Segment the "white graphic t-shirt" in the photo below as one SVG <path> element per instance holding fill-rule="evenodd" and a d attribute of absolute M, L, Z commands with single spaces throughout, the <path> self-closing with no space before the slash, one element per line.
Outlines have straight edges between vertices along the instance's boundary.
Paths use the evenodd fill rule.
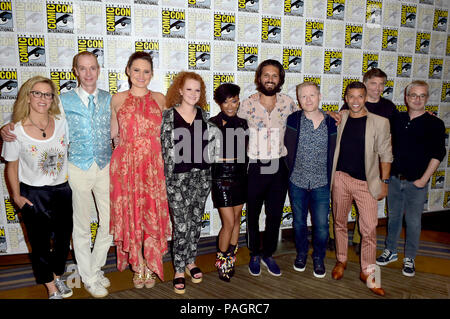
<path fill-rule="evenodd" d="M 20 122 L 15 124 L 15 128 L 12 132 L 17 136 L 16 140 L 12 142 L 4 142 L 2 151 L 2 155 L 6 161 L 14 161 L 19 160 L 19 167 L 18 169 L 19 181 L 31 186 L 52 186 L 61 184 L 68 180 L 67 167 L 68 129 L 65 118 L 55 119 L 55 129 L 52 137 L 46 140 L 38 140 L 33 138 L 26 134 Z"/>

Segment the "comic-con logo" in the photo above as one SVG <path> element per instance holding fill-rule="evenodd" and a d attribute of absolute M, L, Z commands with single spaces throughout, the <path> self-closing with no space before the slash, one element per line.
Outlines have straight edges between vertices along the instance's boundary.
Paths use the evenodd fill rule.
<path fill-rule="evenodd" d="M 447 38 L 446 52 L 446 56 L 450 56 L 450 35 L 448 35 Z"/>
<path fill-rule="evenodd" d="M 342 98 L 344 98 L 346 89 L 347 87 L 350 83 L 359 81 L 359 79 L 358 78 L 350 77 L 345 77 L 343 78 L 342 87 Z"/>
<path fill-rule="evenodd" d="M 77 86 L 77 81 L 76 77 L 73 73 L 72 71 L 66 70 L 51 70 L 50 73 L 50 77 L 51 79 L 55 84 L 57 88 L 57 93 L 62 94 L 68 92 L 76 88 Z"/>
<path fill-rule="evenodd" d="M 15 224 L 19 223 L 19 219 L 17 215 L 17 213 L 9 197 L 5 197 L 4 200 L 5 207 L 6 213 L 6 220 L 8 224 Z"/>
<path fill-rule="evenodd" d="M 450 191 L 445 191 L 444 197 L 443 208 L 450 208 Z"/>
<path fill-rule="evenodd" d="M 285 15 L 296 16 L 303 16 L 304 8 L 304 0 L 284 0 L 284 13 Z"/>
<path fill-rule="evenodd" d="M 167 10 L 162 9 L 162 33 L 163 37 L 178 38 L 185 38 L 185 11 Z"/>
<path fill-rule="evenodd" d="M 123 6 L 106 6 L 106 27 L 107 35 L 131 35 L 131 8 Z"/>
<path fill-rule="evenodd" d="M 339 110 L 339 103 L 337 102 L 333 102 L 329 103 L 324 103 L 321 105 L 321 109 L 326 112 L 327 111 L 338 112 Z"/>
<path fill-rule="evenodd" d="M 361 49 L 362 45 L 363 27 L 364 26 L 360 25 L 346 24 L 345 39 L 345 48 L 348 48 Z"/>
<path fill-rule="evenodd" d="M 158 0 L 134 0 L 135 5 L 136 4 L 151 5 L 158 5 Z"/>
<path fill-rule="evenodd" d="M 188 43 L 188 68 L 192 70 L 210 70 L 211 62 L 211 45 L 207 43 Z"/>
<path fill-rule="evenodd" d="M 445 176 L 445 170 L 437 170 L 432 176 L 431 185 L 431 189 L 442 189 L 444 188 Z"/>
<path fill-rule="evenodd" d="M 345 10 L 345 0 L 327 0 L 327 19 L 342 20 L 344 20 Z"/>
<path fill-rule="evenodd" d="M 397 77 L 409 77 L 411 76 L 412 62 L 412 56 L 398 56 L 397 65 Z"/>
<path fill-rule="evenodd" d="M 261 39 L 263 43 L 278 43 L 278 45 L 281 41 L 281 18 L 263 17 L 262 18 L 262 24 Z"/>
<path fill-rule="evenodd" d="M 302 49 L 298 48 L 283 48 L 283 67 L 286 72 L 297 73 L 301 73 L 302 65 Z"/>
<path fill-rule="evenodd" d="M 448 11 L 446 10 L 442 10 L 436 9 L 435 11 L 433 23 L 433 30 L 436 31 L 444 31 L 444 33 L 447 29 L 448 15 Z"/>
<path fill-rule="evenodd" d="M 417 7 L 413 5 L 409 5 L 403 4 L 401 10 L 401 26 L 404 27 L 415 28 L 416 23 L 417 11 Z"/>
<path fill-rule="evenodd" d="M 377 53 L 370 53 L 366 52 L 364 53 L 363 54 L 362 72 L 363 76 L 365 73 L 371 69 L 379 67 L 378 66 L 379 57 Z"/>
<path fill-rule="evenodd" d="M 135 51 L 138 52 L 145 52 L 149 53 L 152 59 L 153 66 L 154 70 L 159 68 L 159 41 L 151 41 L 141 40 L 135 42 Z"/>
<path fill-rule="evenodd" d="M 73 33 L 74 29 L 73 10 L 73 4 L 51 2 L 47 2 L 46 9 L 47 7 L 47 28 L 48 32 L 57 33 Z"/>
<path fill-rule="evenodd" d="M 407 112 L 407 106 L 404 104 L 396 104 L 396 107 L 399 112 Z"/>
<path fill-rule="evenodd" d="M 426 105 L 425 108 L 426 111 L 431 113 L 436 116 L 438 115 L 439 107 L 438 105 Z M 447 133 L 446 135 L 448 136 Z"/>
<path fill-rule="evenodd" d="M 178 74 L 178 72 L 168 71 L 170 72 L 166 72 L 166 74 L 164 76 L 164 81 L 165 89 L 167 90 L 172 84 L 174 79 Z"/>
<path fill-rule="evenodd" d="M 238 10 L 244 12 L 250 12 L 257 13 L 259 10 L 259 0 L 238 0 Z"/>
<path fill-rule="evenodd" d="M 398 35 L 398 29 L 388 28 L 383 28 L 382 41 L 382 50 L 385 51 L 396 51 L 397 49 Z"/>
<path fill-rule="evenodd" d="M 108 84 L 109 92 L 112 96 L 113 95 L 122 90 L 124 89 L 122 88 L 128 85 L 128 78 L 124 72 L 113 70 L 109 70 L 108 73 Z"/>
<path fill-rule="evenodd" d="M 12 5 L 10 1 L 1 1 L 0 4 L 0 32 L 3 31 L 13 32 L 13 16 Z"/>
<path fill-rule="evenodd" d="M 223 40 L 234 41 L 236 32 L 236 19 L 234 15 L 230 14 L 226 14 L 214 13 L 214 40 Z"/>
<path fill-rule="evenodd" d="M 195 8 L 210 9 L 211 4 L 211 0 L 188 0 L 188 7 L 191 8 Z"/>
<path fill-rule="evenodd" d="M 324 25 L 323 21 L 313 20 L 306 20 L 305 31 L 305 42 L 307 45 L 322 46 L 323 44 Z"/>
<path fill-rule="evenodd" d="M 432 79 L 441 79 L 442 75 L 443 65 L 443 59 L 441 58 L 430 58 L 429 71 L 429 78 Z"/>
<path fill-rule="evenodd" d="M 235 75 L 231 73 L 214 73 L 213 78 L 213 90 L 217 89 L 221 84 L 228 83 L 234 83 L 235 81 Z"/>
<path fill-rule="evenodd" d="M 32 37 L 22 36 L 18 35 L 18 42 L 19 56 L 20 66 L 45 66 L 46 61 L 45 46 L 45 39 L 42 37 Z"/>
<path fill-rule="evenodd" d="M 443 82 L 442 86 L 441 97 L 441 102 L 450 102 L 450 82 Z"/>
<path fill-rule="evenodd" d="M 416 38 L 415 53 L 426 54 L 430 53 L 429 52 L 430 43 L 431 39 L 431 33 L 427 32 L 417 32 Z"/>
<path fill-rule="evenodd" d="M 17 70 L 2 70 L 4 69 L 0 70 L 0 99 L 16 99 L 17 95 L 18 89 Z"/>
<path fill-rule="evenodd" d="M 308 75 L 304 75 L 303 80 L 305 82 L 312 82 L 316 84 L 320 87 L 321 85 L 321 77 L 319 76 Z"/>
<path fill-rule="evenodd" d="M 390 79 L 388 79 L 385 84 L 385 85 L 384 89 L 382 93 L 382 97 L 386 98 L 387 99 L 391 100 L 393 99 L 394 85 L 394 80 Z"/>
<path fill-rule="evenodd" d="M 237 70 L 240 71 L 252 71 L 252 72 L 256 71 L 256 70 L 258 63 L 258 47 L 256 46 L 250 46 L 238 45 L 237 50 Z"/>
<path fill-rule="evenodd" d="M 104 65 L 104 43 L 103 39 L 99 38 L 88 38 L 80 37 L 82 38 L 78 38 L 77 42 L 78 46 L 78 52 L 81 52 L 88 51 L 94 54 L 97 58 L 99 65 L 102 66 Z"/>
<path fill-rule="evenodd" d="M 325 50 L 324 55 L 324 73 L 327 74 L 341 74 L 342 68 L 342 62 L 343 54 L 341 50 Z"/>
<path fill-rule="evenodd" d="M 209 234 L 210 232 L 210 213 L 211 212 L 207 211 L 203 213 L 201 223 L 201 233 L 205 234 Z"/>
<path fill-rule="evenodd" d="M 379 24 L 381 23 L 382 5 L 382 4 L 381 0 L 367 0 L 366 11 L 366 23 Z"/>
<path fill-rule="evenodd" d="M 90 246 L 92 249 L 94 246 L 96 237 L 98 229 L 99 223 L 95 220 L 93 221 L 91 221 L 90 226 L 91 235 Z"/>
<path fill-rule="evenodd" d="M 7 251 L 7 246 L 6 235 L 4 227 L 0 227 L 0 253 L 6 253 Z"/>

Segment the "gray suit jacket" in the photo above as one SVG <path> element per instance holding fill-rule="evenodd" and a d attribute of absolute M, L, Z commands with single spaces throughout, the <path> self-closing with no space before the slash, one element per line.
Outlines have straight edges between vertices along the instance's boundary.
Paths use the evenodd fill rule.
<path fill-rule="evenodd" d="M 390 126 L 389 122 L 386 118 L 367 112 L 367 117 L 365 137 L 365 169 L 366 179 L 368 183 L 369 191 L 376 200 L 381 192 L 380 162 L 392 163 L 393 159 L 390 131 Z M 335 173 L 339 156 L 342 135 L 350 112 L 343 112 L 341 122 L 338 127 L 336 148 L 334 156 L 331 180 L 331 185 L 333 185 Z"/>

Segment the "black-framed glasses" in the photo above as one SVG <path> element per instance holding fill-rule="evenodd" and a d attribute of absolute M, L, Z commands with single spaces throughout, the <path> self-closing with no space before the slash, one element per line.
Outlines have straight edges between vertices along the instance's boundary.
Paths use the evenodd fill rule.
<path fill-rule="evenodd" d="M 409 97 L 413 99 L 415 99 L 419 98 L 421 100 L 425 99 L 428 95 L 424 94 L 419 95 L 415 94 L 408 94 Z"/>
<path fill-rule="evenodd" d="M 54 96 L 54 94 L 52 93 L 46 93 L 38 91 L 30 91 L 30 92 L 35 98 L 39 98 L 43 97 L 48 100 L 52 100 Z"/>

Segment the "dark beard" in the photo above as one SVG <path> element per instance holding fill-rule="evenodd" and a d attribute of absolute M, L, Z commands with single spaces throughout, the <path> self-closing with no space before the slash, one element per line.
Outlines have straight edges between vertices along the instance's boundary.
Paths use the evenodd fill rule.
<path fill-rule="evenodd" d="M 258 92 L 259 92 L 266 96 L 272 96 L 281 91 L 281 85 L 278 85 L 276 86 L 272 89 L 267 89 L 260 83 L 259 83 L 256 88 Z"/>

